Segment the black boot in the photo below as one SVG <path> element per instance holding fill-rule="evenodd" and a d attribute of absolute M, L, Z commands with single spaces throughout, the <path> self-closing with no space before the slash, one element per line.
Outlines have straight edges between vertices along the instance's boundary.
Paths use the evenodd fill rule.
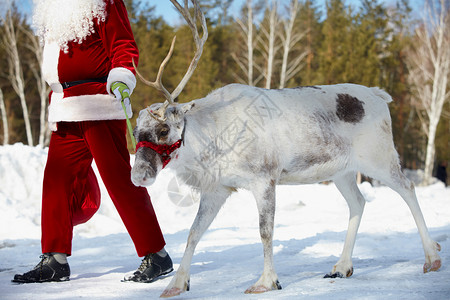
<path fill-rule="evenodd" d="M 140 266 L 134 273 L 133 275 L 127 278 L 124 278 L 124 281 L 128 281 L 141 282 L 148 283 L 153 281 L 160 276 L 165 275 L 173 271 L 173 266 L 172 261 L 168 254 L 163 257 L 155 253 L 151 253 L 144 257 Z"/>
<path fill-rule="evenodd" d="M 69 281 L 70 272 L 69 263 L 61 264 L 54 258 L 52 254 L 45 254 L 41 256 L 41 260 L 39 264 L 32 270 L 23 274 L 16 274 L 11 282 L 22 283 L 36 283 L 49 282 L 56 281 L 54 282 Z"/>

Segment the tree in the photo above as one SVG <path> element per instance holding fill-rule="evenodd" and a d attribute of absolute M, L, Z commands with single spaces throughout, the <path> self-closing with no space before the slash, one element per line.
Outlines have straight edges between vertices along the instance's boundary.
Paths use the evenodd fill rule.
<path fill-rule="evenodd" d="M 355 46 L 354 45 L 351 40 L 352 37 L 351 32 L 352 21 L 350 12 L 344 5 L 343 0 L 330 0 L 326 2 L 326 10 L 327 16 L 323 23 L 322 31 L 323 39 L 319 54 L 319 60 L 320 66 L 318 71 L 321 84 L 333 84 L 341 82 L 347 82 L 346 77 L 347 61 L 349 60 L 351 51 L 350 48 Z"/>
<path fill-rule="evenodd" d="M 201 0 L 201 6 L 209 19 L 213 21 L 216 25 L 221 26 L 227 25 L 231 19 L 229 12 L 230 8 L 234 1 L 235 0 Z"/>
<path fill-rule="evenodd" d="M 214 72 L 215 76 L 212 88 L 224 86 L 223 85 L 235 82 L 235 71 L 233 67 L 236 65 L 233 56 L 229 54 L 232 53 L 239 47 L 240 41 L 235 38 L 238 34 L 236 24 L 232 23 L 225 25 L 217 25 L 209 29 L 209 33 L 208 42 L 206 47 L 213 47 L 213 52 L 211 58 L 216 64 L 218 70 Z"/>
<path fill-rule="evenodd" d="M 314 6 L 314 0 L 305 0 L 301 6 L 300 4 L 300 9 L 295 26 L 300 32 L 304 32 L 307 34 L 300 44 L 300 51 L 307 53 L 305 60 L 305 67 L 302 72 L 297 74 L 295 77 L 297 84 L 301 83 L 303 85 L 313 85 L 317 83 L 317 78 L 319 74 L 318 70 L 319 68 L 319 57 L 318 53 L 323 39 L 322 31 L 321 14 L 318 5 Z"/>
<path fill-rule="evenodd" d="M 43 58 L 43 47 L 40 45 L 39 38 L 33 34 L 33 32 L 24 26 L 19 26 L 19 28 L 25 35 L 28 39 L 29 43 L 26 43 L 25 47 L 31 51 L 34 55 L 34 60 L 28 64 L 34 77 L 36 81 L 36 86 L 38 91 L 40 102 L 40 121 L 39 140 L 38 144 L 42 146 L 48 145 L 50 138 L 50 131 L 48 127 L 47 116 L 47 97 L 49 90 L 49 88 L 41 73 Z"/>
<path fill-rule="evenodd" d="M 242 45 L 245 45 L 243 50 L 239 51 L 239 54 L 236 52 L 231 53 L 232 57 L 237 64 L 239 68 L 244 74 L 245 79 L 240 76 L 235 72 L 235 78 L 241 83 L 245 83 L 251 86 L 255 86 L 259 81 L 261 77 L 254 79 L 254 70 L 255 66 L 254 61 L 254 53 L 257 41 L 255 31 L 254 19 L 255 11 L 251 0 L 247 0 L 245 5 L 243 8 L 243 13 L 244 15 L 241 19 L 237 18 L 236 22 L 239 28 L 238 31 L 240 33 L 239 35 L 244 42 Z"/>
<path fill-rule="evenodd" d="M 295 49 L 293 49 L 299 41 L 300 41 L 305 37 L 306 33 L 299 30 L 299 27 L 294 27 L 296 22 L 298 13 L 299 13 L 300 5 L 298 0 L 291 0 L 290 4 L 287 8 L 287 11 L 290 12 L 288 19 L 282 20 L 283 28 L 284 29 L 279 36 L 282 42 L 283 52 L 282 63 L 280 77 L 280 81 L 279 88 L 281 89 L 285 87 L 287 82 L 293 77 L 301 70 L 304 65 L 302 62 L 308 53 L 308 50 L 302 50 L 298 53 L 294 59 L 288 60 L 290 53 Z"/>
<path fill-rule="evenodd" d="M 424 184 L 429 184 L 432 174 L 435 156 L 435 140 L 437 127 L 439 122 L 444 104 L 450 97 L 449 85 L 450 67 L 450 33 L 448 29 L 450 26 L 450 17 L 449 13 L 450 5 L 450 0 L 427 0 L 425 3 L 425 12 L 421 25 L 415 32 L 415 40 L 409 54 L 409 64 L 410 72 L 409 77 L 416 93 L 414 96 L 414 104 L 418 109 L 418 115 L 421 120 L 422 127 L 427 136 L 427 141 L 424 174 Z"/>
<path fill-rule="evenodd" d="M 260 28 L 262 34 L 259 36 L 259 40 L 262 51 L 261 51 L 266 63 L 265 64 L 264 72 L 265 82 L 265 88 L 270 90 L 274 71 L 275 59 L 277 53 L 281 47 L 280 43 L 276 43 L 277 33 L 279 31 L 280 21 L 278 11 L 278 5 L 277 0 L 272 0 L 271 4 L 266 8 L 265 16 Z"/>
<path fill-rule="evenodd" d="M 26 134 L 28 145 L 32 146 L 33 142 L 30 119 L 27 104 L 25 97 L 25 82 L 18 49 L 18 34 L 16 28 L 17 24 L 21 22 L 18 17 L 17 9 L 13 6 L 7 10 L 5 17 L 0 16 L 3 26 L 4 31 L 2 41 L 3 45 L 6 49 L 8 65 L 8 77 L 14 90 L 19 97 L 22 108 L 24 121 L 25 123 Z"/>
<path fill-rule="evenodd" d="M 388 37 L 390 30 L 387 26 L 388 21 L 386 9 L 376 0 L 363 0 L 359 12 L 353 19 L 350 35 L 352 37 L 351 42 L 351 47 L 347 49 L 349 54 L 346 64 L 345 75 L 345 81 L 357 83 L 368 86 L 382 86 L 382 58 L 388 56 L 386 49 L 388 42 Z"/>
<path fill-rule="evenodd" d="M 5 145 L 9 144 L 9 132 L 7 116 L 6 112 L 6 108 L 4 102 L 3 93 L 1 89 L 0 90 L 0 111 L 2 116 L 3 132 L 3 145 Z"/>
<path fill-rule="evenodd" d="M 210 38 L 208 34 L 208 40 L 205 45 L 202 52 L 201 58 L 195 70 L 190 79 L 184 88 L 179 98 L 180 102 L 188 101 L 206 96 L 210 92 L 213 87 L 217 87 L 215 80 L 219 71 L 218 64 L 213 58 L 213 54 L 215 51 L 215 45 L 209 44 Z M 167 75 L 170 75 L 170 81 L 174 87 L 177 87 L 188 69 L 194 56 L 196 50 L 196 46 L 190 28 L 186 25 L 179 27 L 176 32 L 177 40 L 175 48 L 175 52 L 169 64 L 172 63 L 172 71 Z M 210 32 L 209 27 L 207 32 Z"/>
<path fill-rule="evenodd" d="M 407 51 L 405 51 L 411 42 L 411 28 L 414 28 L 415 24 L 410 16 L 412 11 L 407 0 L 400 0 L 395 7 L 387 10 L 389 23 L 388 26 L 391 30 L 385 42 L 384 53 L 381 60 L 381 73 L 382 81 L 381 85 L 388 91 L 395 101 L 390 104 L 391 116 L 396 120 L 392 124 L 393 128 L 393 132 L 397 150 L 405 167 L 409 168 L 413 168 L 412 162 L 415 158 L 414 151 L 418 144 L 417 139 L 421 132 L 416 130 L 413 117 L 414 111 L 410 104 L 410 91 L 407 78 L 408 73 L 407 62 Z"/>

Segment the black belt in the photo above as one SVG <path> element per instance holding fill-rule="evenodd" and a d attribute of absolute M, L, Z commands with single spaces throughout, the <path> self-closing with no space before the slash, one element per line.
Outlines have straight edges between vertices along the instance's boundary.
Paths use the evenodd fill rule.
<path fill-rule="evenodd" d="M 61 84 L 64 90 L 65 89 L 78 85 L 86 83 L 103 83 L 107 82 L 107 81 L 108 76 L 100 77 L 100 78 L 82 80 L 67 82 L 61 83 Z"/>

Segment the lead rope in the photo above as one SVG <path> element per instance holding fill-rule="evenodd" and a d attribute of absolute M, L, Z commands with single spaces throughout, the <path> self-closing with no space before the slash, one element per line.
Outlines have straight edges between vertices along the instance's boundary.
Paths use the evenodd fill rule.
<path fill-rule="evenodd" d="M 136 141 L 134 137 L 133 132 L 132 126 L 126 111 L 126 107 L 124 101 L 126 99 L 130 100 L 129 98 L 125 98 L 125 99 L 121 101 L 122 106 L 125 114 L 127 125 L 128 130 L 131 140 L 133 147 L 133 149 L 136 149 Z"/>

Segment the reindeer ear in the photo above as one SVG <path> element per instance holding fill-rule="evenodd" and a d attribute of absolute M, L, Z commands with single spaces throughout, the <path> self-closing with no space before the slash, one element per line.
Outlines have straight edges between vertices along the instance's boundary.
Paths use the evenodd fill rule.
<path fill-rule="evenodd" d="M 169 106 L 169 109 L 168 107 L 167 112 L 177 118 L 180 118 L 184 116 L 184 114 L 194 107 L 195 105 L 194 103 L 190 102 L 191 103 L 182 104 L 178 104 L 174 106 Z"/>
<path fill-rule="evenodd" d="M 139 114 L 136 120 L 136 124 L 138 124 L 141 119 L 143 118 L 144 114 L 148 113 L 147 110 L 148 109 L 142 109 L 139 113 Z"/>
<path fill-rule="evenodd" d="M 190 102 L 188 103 L 187 103 L 181 106 L 181 111 L 182 109 L 183 113 L 185 113 L 192 109 L 195 105 L 195 103 L 194 102 Z"/>

